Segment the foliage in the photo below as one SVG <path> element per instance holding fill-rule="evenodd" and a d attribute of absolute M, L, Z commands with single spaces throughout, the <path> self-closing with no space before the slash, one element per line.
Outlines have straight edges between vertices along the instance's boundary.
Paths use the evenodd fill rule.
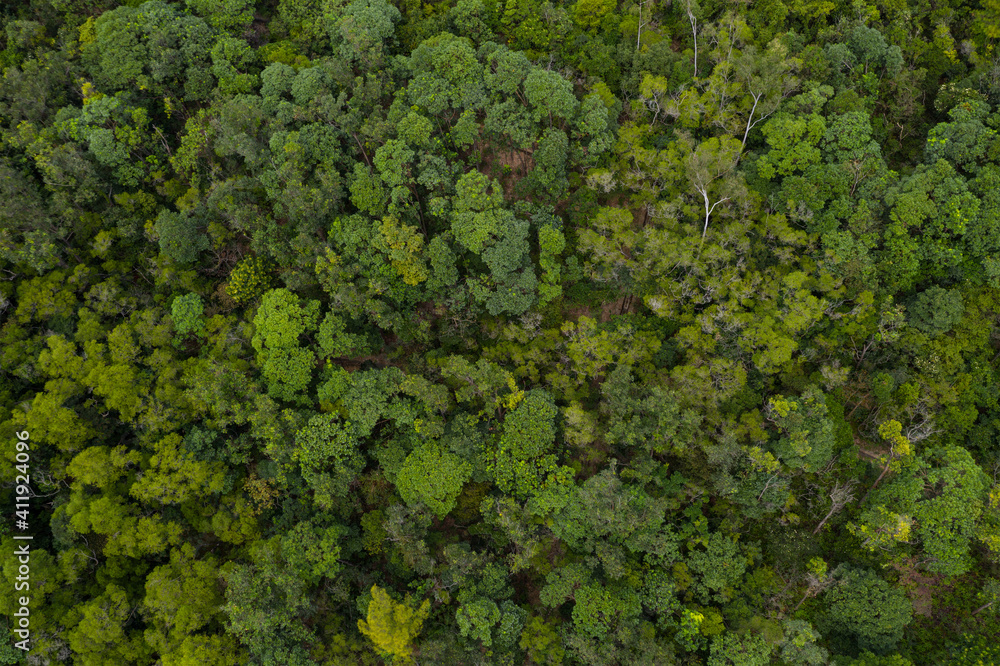
<path fill-rule="evenodd" d="M 315 356 L 313 352 L 299 346 L 299 337 L 315 330 L 318 324 L 319 302 L 311 301 L 301 306 L 299 297 L 284 289 L 277 289 L 266 292 L 254 318 L 255 334 L 251 340 L 271 395 L 289 401 L 303 400 L 301 393 L 311 381 Z"/>
<path fill-rule="evenodd" d="M 839 574 L 838 583 L 825 593 L 824 600 L 827 606 L 824 622 L 828 630 L 849 635 L 860 649 L 872 651 L 878 654 L 885 654 L 893 650 L 900 639 L 904 628 L 912 619 L 912 606 L 901 590 L 892 586 L 872 571 L 863 569 L 852 569 L 844 567 Z"/>
<path fill-rule="evenodd" d="M 411 644 L 421 628 L 429 612 L 430 602 L 425 600 L 417 610 L 392 600 L 384 589 L 374 585 L 371 590 L 372 598 L 368 608 L 367 619 L 357 621 L 360 632 L 370 639 L 378 651 L 396 659 L 407 662 L 412 653 Z"/>
<path fill-rule="evenodd" d="M 186 294 L 186 295 L 175 298 L 171 306 L 171 316 L 173 320 L 175 329 L 179 335 L 184 336 L 190 333 L 196 333 L 202 330 L 204 307 L 201 297 L 197 294 Z"/>
<path fill-rule="evenodd" d="M 500 0 L 274 0 L 29 0 L 0 10 L 0 412 L 3 481 L 32 537 L 29 582 L 15 557 L 0 562 L 2 583 L 30 597 L 31 650 L 26 663 L 306 666 L 310 664 L 884 664 L 993 663 L 998 621 L 1000 376 L 996 364 L 1000 294 L 1000 7 L 996 0 L 886 3 L 760 0 L 752 3 Z M 18 598 L 0 594 L 0 613 L 17 619 Z"/>
<path fill-rule="evenodd" d="M 209 245 L 208 240 L 203 234 L 198 232 L 196 220 L 179 213 L 164 211 L 159 216 L 155 225 L 156 232 L 159 239 L 160 249 L 163 254 L 173 260 L 183 263 L 190 263 L 196 260 L 200 251 L 208 249 Z"/>
<path fill-rule="evenodd" d="M 472 469 L 470 464 L 457 456 L 432 444 L 419 447 L 408 455 L 397 475 L 397 487 L 401 497 L 408 503 L 422 502 L 441 519 L 452 511 L 464 484 L 471 478 Z"/>
<path fill-rule="evenodd" d="M 269 283 L 266 265 L 264 261 L 256 257 L 248 257 L 236 265 L 233 270 L 226 288 L 227 294 L 236 302 L 241 304 L 253 301 L 266 291 Z"/>

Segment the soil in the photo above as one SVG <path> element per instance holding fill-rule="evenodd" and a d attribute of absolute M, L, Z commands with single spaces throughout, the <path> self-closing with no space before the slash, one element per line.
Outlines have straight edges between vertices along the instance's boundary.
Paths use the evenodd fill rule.
<path fill-rule="evenodd" d="M 900 583 L 910 599 L 913 606 L 913 613 L 927 617 L 932 617 L 932 610 L 934 591 L 939 586 L 943 576 L 939 575 L 928 575 L 918 572 L 911 561 L 904 565 L 894 564 L 893 566 L 900 574 Z"/>

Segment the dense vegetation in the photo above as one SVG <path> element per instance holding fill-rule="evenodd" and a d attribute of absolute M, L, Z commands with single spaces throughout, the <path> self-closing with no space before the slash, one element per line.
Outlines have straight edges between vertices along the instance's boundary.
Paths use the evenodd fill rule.
<path fill-rule="evenodd" d="M 841 0 L 670 1 L 388 0 L 34 0 L 3 4 L 0 97 L 0 421 L 4 507 L 14 506 L 16 431 L 31 433 L 31 652 L 13 649 L 13 508 L 3 526 L 0 663 L 167 666 L 399 664 L 896 665 L 1000 663 L 1000 367 L 1000 2 Z"/>

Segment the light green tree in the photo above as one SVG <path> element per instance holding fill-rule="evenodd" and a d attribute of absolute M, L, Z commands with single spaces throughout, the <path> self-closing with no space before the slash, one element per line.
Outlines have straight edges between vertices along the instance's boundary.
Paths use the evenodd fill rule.
<path fill-rule="evenodd" d="M 274 397 L 291 402 L 305 403 L 309 399 L 303 394 L 312 379 L 315 356 L 313 351 L 300 345 L 300 336 L 313 332 L 317 328 L 320 305 L 318 301 L 301 302 L 299 297 L 286 289 L 274 289 L 265 294 L 254 318 L 255 334 L 251 340 L 270 394 Z"/>

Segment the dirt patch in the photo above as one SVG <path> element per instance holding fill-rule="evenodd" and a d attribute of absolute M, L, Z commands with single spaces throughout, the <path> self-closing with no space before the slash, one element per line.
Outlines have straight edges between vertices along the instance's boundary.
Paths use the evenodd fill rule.
<path fill-rule="evenodd" d="M 600 313 L 596 316 L 598 321 L 604 323 L 609 322 L 612 316 L 635 312 L 636 302 L 633 296 L 629 295 L 613 301 L 603 302 L 600 307 Z M 594 310 L 589 306 L 584 305 L 580 306 L 563 309 L 564 319 L 576 322 L 582 317 L 595 318 Z"/>
<path fill-rule="evenodd" d="M 500 150 L 495 153 L 497 165 L 502 169 L 505 165 L 523 175 L 534 168 L 534 161 L 531 153 L 526 151 L 518 150 Z"/>
<path fill-rule="evenodd" d="M 563 311 L 565 319 L 576 322 L 583 316 L 592 318 L 592 314 L 591 309 L 587 306 L 578 306 L 580 307 L 567 308 Z"/>
<path fill-rule="evenodd" d="M 891 565 L 900 573 L 900 585 L 906 592 L 913 606 L 913 613 L 932 618 L 932 611 L 934 591 L 938 588 L 943 575 L 926 575 L 917 571 L 912 559 L 903 564 L 895 564 Z"/>
<path fill-rule="evenodd" d="M 604 322 L 610 321 L 611 317 L 617 315 L 623 315 L 635 312 L 636 301 L 633 295 L 628 295 L 614 301 L 606 302 L 602 303 L 599 321 Z"/>
<path fill-rule="evenodd" d="M 390 360 L 386 353 L 375 355 L 371 355 L 356 357 L 350 357 L 330 358 L 329 360 L 349 372 L 355 372 L 361 370 L 366 363 L 370 363 L 380 368 L 384 368 L 390 365 L 402 368 L 400 364 Z M 320 363 L 323 362 L 321 358 Z"/>
<path fill-rule="evenodd" d="M 500 182 L 504 191 L 505 198 L 509 200 L 514 197 L 514 187 L 516 182 L 524 178 L 534 168 L 535 164 L 531 153 L 519 150 L 497 150 L 494 154 L 494 160 L 488 175 L 492 178 L 497 178 Z"/>

